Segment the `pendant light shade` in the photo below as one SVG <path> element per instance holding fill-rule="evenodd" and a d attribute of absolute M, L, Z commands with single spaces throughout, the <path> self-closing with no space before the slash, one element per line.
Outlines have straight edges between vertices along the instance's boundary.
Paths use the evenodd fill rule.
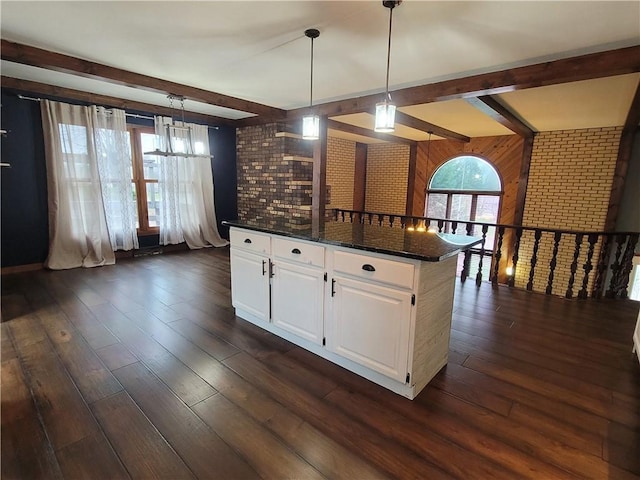
<path fill-rule="evenodd" d="M 375 121 L 374 131 L 382 133 L 389 133 L 394 131 L 396 106 L 391 100 L 389 92 L 389 80 L 390 58 L 391 43 L 392 21 L 393 9 L 401 3 L 401 0 L 394 1 L 383 1 L 383 6 L 389 9 L 389 22 L 388 43 L 386 77 L 385 97 L 383 101 L 376 104 Z"/>
<path fill-rule="evenodd" d="M 315 140 L 319 139 L 320 131 L 320 119 L 318 115 L 304 115 L 302 122 L 302 135 L 303 139 L 311 140 Z"/>
<path fill-rule="evenodd" d="M 396 105 L 391 102 L 389 98 L 376 104 L 375 124 L 374 129 L 376 132 L 385 133 L 394 132 L 394 127 L 395 119 Z"/>
<path fill-rule="evenodd" d="M 318 115 L 311 113 L 304 116 L 302 122 L 302 135 L 303 139 L 312 140 L 317 140 L 320 136 L 320 120 Z M 320 36 L 320 32 L 316 29 L 306 29 L 304 35 L 311 39 L 311 58 L 310 81 L 310 110 L 312 106 L 313 94 L 313 53 L 314 39 Z"/>

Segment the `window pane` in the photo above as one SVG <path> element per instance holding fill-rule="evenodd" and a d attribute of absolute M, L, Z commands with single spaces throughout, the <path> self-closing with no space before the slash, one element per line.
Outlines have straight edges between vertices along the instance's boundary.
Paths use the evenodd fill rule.
<path fill-rule="evenodd" d="M 427 201 L 427 205 L 426 216 L 432 218 L 446 218 L 446 210 L 447 194 L 428 194 Z"/>
<path fill-rule="evenodd" d="M 158 170 L 159 164 L 158 164 L 160 157 L 151 155 L 143 155 L 143 161 L 144 179 L 148 179 L 158 180 Z M 142 152 L 154 151 L 156 148 L 156 140 L 157 136 L 155 134 L 141 133 L 141 142 Z"/>
<path fill-rule="evenodd" d="M 470 215 L 472 199 L 472 195 L 452 194 L 451 213 L 449 218 L 455 220 L 470 220 Z"/>
<path fill-rule="evenodd" d="M 499 196 L 480 195 L 477 197 L 476 218 L 476 222 L 493 223 L 497 223 L 498 218 Z M 489 227 L 486 237 L 485 248 L 487 250 L 492 250 L 494 246 L 495 235 L 496 231 L 496 227 Z M 476 225 L 474 229 L 474 235 L 481 236 L 482 232 L 481 226 Z"/>
<path fill-rule="evenodd" d="M 449 161 L 442 165 L 434 174 L 430 183 L 429 189 L 460 190 L 483 191 L 501 191 L 501 185 L 500 180 L 494 168 L 487 162 L 480 158 L 472 156 L 460 156 Z"/>
<path fill-rule="evenodd" d="M 159 227 L 160 198 L 160 194 L 159 189 L 157 183 L 146 183 L 147 195 L 147 206 L 149 223 L 149 227 Z"/>
<path fill-rule="evenodd" d="M 132 196 L 135 203 L 137 206 L 137 194 L 135 182 L 131 184 L 132 192 Z M 138 209 L 136 208 L 135 210 L 136 228 L 140 228 L 140 224 L 139 220 Z"/>

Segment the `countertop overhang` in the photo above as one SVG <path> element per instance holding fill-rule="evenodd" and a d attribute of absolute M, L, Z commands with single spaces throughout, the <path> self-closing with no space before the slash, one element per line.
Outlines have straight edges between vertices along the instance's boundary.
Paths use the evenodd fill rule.
<path fill-rule="evenodd" d="M 266 218 L 251 220 L 232 220 L 222 221 L 224 225 L 293 238 L 367 251 L 430 262 L 437 262 L 455 255 L 480 243 L 482 239 L 478 237 L 426 231 L 421 231 L 367 224 L 327 221 L 315 231 L 310 227 L 293 227 L 284 225 L 276 220 Z"/>

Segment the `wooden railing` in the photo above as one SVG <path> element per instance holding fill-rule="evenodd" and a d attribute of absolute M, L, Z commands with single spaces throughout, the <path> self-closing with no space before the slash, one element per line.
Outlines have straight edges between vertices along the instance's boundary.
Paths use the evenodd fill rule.
<path fill-rule="evenodd" d="M 421 231 L 434 231 L 482 237 L 480 247 L 467 250 L 461 263 L 460 277 L 462 282 L 473 276 L 478 287 L 485 278 L 495 286 L 501 284 L 549 294 L 561 294 L 567 298 L 577 297 L 582 298 L 592 297 L 627 298 L 630 274 L 633 266 L 633 257 L 640 232 L 605 232 L 579 231 L 434 218 L 409 216 L 339 209 L 334 209 L 331 213 L 334 221 L 375 224 L 392 228 L 403 228 Z M 563 284 L 559 293 L 558 282 Z"/>

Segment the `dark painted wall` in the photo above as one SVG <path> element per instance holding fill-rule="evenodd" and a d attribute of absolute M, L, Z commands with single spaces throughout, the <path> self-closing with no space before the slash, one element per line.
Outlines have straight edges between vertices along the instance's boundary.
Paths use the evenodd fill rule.
<path fill-rule="evenodd" d="M 16 94 L 2 90 L 1 128 L 10 132 L 2 138 L 1 150 L 2 162 L 11 164 L 11 168 L 2 168 L 0 172 L 1 183 L 0 230 L 0 254 L 2 267 L 40 263 L 44 262 L 48 253 L 48 220 L 46 167 L 40 108 L 39 103 L 18 98 Z M 212 164 L 217 220 L 221 235 L 228 239 L 228 229 L 220 224 L 223 220 L 237 218 L 236 177 L 236 147 L 235 128 L 222 126 L 209 129 L 210 148 L 213 155 Z M 158 245 L 158 236 L 139 237 L 141 248 Z M 153 121 L 128 117 L 128 123 L 152 126 Z M 83 105 L 87 103 L 59 98 L 47 97 L 54 100 Z M 28 96 L 43 97 L 39 95 L 20 92 Z M 145 112 L 136 111 L 131 113 L 151 115 Z"/>

